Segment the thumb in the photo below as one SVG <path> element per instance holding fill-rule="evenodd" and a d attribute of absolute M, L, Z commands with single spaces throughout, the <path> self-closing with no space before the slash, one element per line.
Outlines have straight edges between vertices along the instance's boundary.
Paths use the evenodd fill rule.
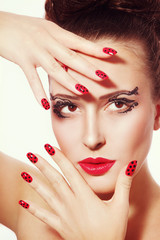
<path fill-rule="evenodd" d="M 118 177 L 115 189 L 114 197 L 114 201 L 118 203 L 124 203 L 122 204 L 128 203 L 129 199 L 130 190 L 132 182 L 133 177 L 132 177 L 136 169 L 137 165 L 137 161 L 135 160 L 132 161 L 120 171 L 120 173 Z"/>

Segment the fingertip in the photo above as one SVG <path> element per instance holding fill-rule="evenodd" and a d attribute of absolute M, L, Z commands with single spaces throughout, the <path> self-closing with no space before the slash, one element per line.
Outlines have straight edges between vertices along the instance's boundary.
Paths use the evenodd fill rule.
<path fill-rule="evenodd" d="M 131 175 L 132 177 L 136 169 L 137 165 L 137 161 L 136 160 L 132 160 L 131 163 L 130 161 L 125 171 L 125 173 L 126 175 L 131 177 Z"/>
<path fill-rule="evenodd" d="M 27 202 L 23 200 L 19 200 L 18 203 L 20 205 L 24 208 L 27 209 L 30 207 L 29 203 L 27 203 Z"/>
<path fill-rule="evenodd" d="M 47 143 L 47 144 L 44 145 L 45 150 L 47 151 L 49 155 L 53 156 L 55 154 L 55 150 L 51 145 Z"/>
<path fill-rule="evenodd" d="M 117 54 L 117 51 L 112 48 L 105 47 L 102 49 L 103 53 L 104 53 L 110 56 L 113 56 Z"/>
<path fill-rule="evenodd" d="M 90 93 L 89 92 L 89 90 L 84 86 L 80 84 L 76 84 L 75 87 L 75 89 L 83 95 Z"/>
<path fill-rule="evenodd" d="M 38 159 L 36 155 L 30 152 L 29 151 L 26 155 L 29 160 L 33 163 L 34 163 L 34 164 L 38 162 Z"/>
<path fill-rule="evenodd" d="M 114 48 L 100 46 L 96 46 L 96 49 L 94 46 L 94 53 L 92 55 L 97 57 L 100 58 L 109 58 L 113 57 L 118 54 L 117 50 L 113 49 Z"/>
<path fill-rule="evenodd" d="M 42 107 L 46 110 L 49 110 L 50 109 L 50 105 L 49 101 L 45 98 L 43 98 L 41 99 L 41 103 Z"/>

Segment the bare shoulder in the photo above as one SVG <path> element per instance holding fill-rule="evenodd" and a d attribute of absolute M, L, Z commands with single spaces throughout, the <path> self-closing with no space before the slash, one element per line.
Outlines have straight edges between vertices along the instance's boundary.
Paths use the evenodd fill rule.
<path fill-rule="evenodd" d="M 0 213 L 0 222 L 11 229 L 16 233 L 18 240 L 40 240 L 38 239 L 45 240 L 57 240 L 61 239 L 57 233 L 53 229 L 49 228 L 46 224 L 42 222 L 33 216 L 25 209 L 24 209 L 18 204 L 19 200 L 28 200 L 33 202 L 37 204 L 37 205 L 50 211 L 47 205 L 41 197 L 30 187 L 29 183 L 27 183 L 22 179 L 21 174 L 23 171 L 27 172 L 33 176 L 39 177 L 40 181 L 44 181 L 47 184 L 46 180 L 40 172 L 35 168 L 18 160 L 7 155 L 1 152 L 0 153 Z"/>

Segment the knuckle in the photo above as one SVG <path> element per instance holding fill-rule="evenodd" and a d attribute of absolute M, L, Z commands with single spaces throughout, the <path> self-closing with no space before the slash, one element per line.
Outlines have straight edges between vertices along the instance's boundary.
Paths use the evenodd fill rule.
<path fill-rule="evenodd" d="M 40 167 L 40 171 L 44 173 L 44 174 L 47 173 L 47 168 L 45 164 L 40 164 L 39 169 Z"/>
<path fill-rule="evenodd" d="M 63 180 L 61 176 L 56 176 L 56 177 L 52 184 L 53 188 L 56 188 L 60 186 L 63 182 Z"/>
<path fill-rule="evenodd" d="M 75 51 L 67 49 L 69 50 L 67 50 L 67 54 L 69 58 L 69 59 L 73 59 L 77 58 L 78 55 Z"/>
<path fill-rule="evenodd" d="M 39 217 L 39 211 L 35 208 L 32 209 L 32 213 L 35 217 Z"/>
<path fill-rule="evenodd" d="M 131 187 L 132 180 L 131 179 L 127 179 L 127 182 L 126 179 L 122 179 L 121 185 L 127 190 L 129 190 Z"/>
<path fill-rule="evenodd" d="M 49 62 L 48 67 L 48 74 L 52 76 L 56 73 L 55 72 L 62 70 L 61 69 L 58 63 L 54 62 L 52 58 Z"/>
<path fill-rule="evenodd" d="M 43 26 L 39 24 L 33 24 L 30 29 L 31 32 L 34 33 L 33 37 L 41 37 L 43 35 L 44 37 L 43 33 L 44 35 L 46 33 L 45 28 L 41 27 Z"/>
<path fill-rule="evenodd" d="M 55 196 L 51 193 L 47 195 L 47 202 L 50 206 L 54 206 L 54 202 Z"/>
<path fill-rule="evenodd" d="M 48 223 L 48 220 L 47 215 L 46 217 L 44 213 L 43 215 L 40 216 L 42 217 L 40 217 L 43 222 Z"/>

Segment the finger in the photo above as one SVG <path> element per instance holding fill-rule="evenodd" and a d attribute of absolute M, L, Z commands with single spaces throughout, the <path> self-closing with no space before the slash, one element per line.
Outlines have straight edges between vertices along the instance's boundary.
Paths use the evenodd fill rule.
<path fill-rule="evenodd" d="M 49 182 L 54 191 L 58 194 L 59 199 L 61 199 L 65 202 L 68 203 L 68 201 L 70 202 L 73 198 L 73 193 L 70 187 L 62 175 L 53 167 L 43 158 L 40 156 L 36 154 L 30 153 L 28 153 L 27 156 L 30 161 L 36 165 L 36 166 L 46 178 Z M 34 181 L 32 183 L 32 186 L 36 188 L 37 190 L 42 196 L 43 197 L 47 198 L 48 192 L 49 192 L 47 188 L 46 191 L 41 188 L 41 184 L 39 182 L 39 184 Z M 57 205 L 57 210 L 58 208 L 59 210 L 58 205 L 59 207 L 59 202 Z M 56 197 L 58 196 L 54 196 L 54 198 Z M 56 206 L 56 202 L 55 205 L 52 206 Z M 52 199 L 51 202 L 52 204 Z M 44 196 L 43 194 L 44 192 Z M 49 198 L 50 200 L 50 197 Z"/>
<path fill-rule="evenodd" d="M 62 205 L 60 200 L 55 191 L 49 187 L 50 186 L 46 184 L 35 176 L 35 175 L 32 174 L 32 177 L 29 173 L 25 172 L 22 172 L 21 175 L 24 180 L 35 190 L 54 212 L 60 214 L 58 215 L 62 215 Z"/>
<path fill-rule="evenodd" d="M 55 80 L 62 85 L 67 89 L 68 89 L 74 93 L 79 95 L 86 94 L 89 92 L 87 88 L 84 86 L 83 86 L 70 76 L 60 65 L 50 54 L 42 50 L 42 51 L 37 54 L 37 56 L 39 59 L 40 64 L 47 73 Z M 82 87 L 79 87 L 80 86 Z"/>
<path fill-rule="evenodd" d="M 72 33 L 69 32 L 69 34 L 67 34 L 66 42 L 68 47 L 70 48 L 86 54 L 94 57 L 101 58 L 109 58 L 117 54 L 117 51 L 109 46 L 108 47 L 101 44 L 95 43 L 88 40 Z M 72 38 L 70 35 L 72 34 Z"/>
<path fill-rule="evenodd" d="M 42 84 L 38 74 L 35 67 L 30 63 L 26 64 L 24 65 L 26 66 L 21 66 L 22 69 L 27 78 L 34 95 L 40 105 L 46 110 L 50 109 L 50 106 L 49 101 L 45 92 Z"/>
<path fill-rule="evenodd" d="M 79 196 L 84 195 L 89 196 L 86 194 L 93 194 L 93 193 L 87 184 L 78 171 L 71 162 L 72 161 L 69 161 L 59 149 L 55 147 L 54 148 L 50 145 L 49 144 L 45 144 L 45 148 L 47 152 L 51 155 L 52 158 L 60 168 L 63 173 L 69 182 L 71 187 L 71 188 L 75 194 L 75 195 Z M 82 193 L 83 191 L 83 195 Z"/>
<path fill-rule="evenodd" d="M 51 37 L 48 36 L 47 39 L 47 49 L 52 56 L 57 59 L 61 62 L 78 72 L 82 73 L 81 74 L 86 76 L 91 79 L 96 80 L 107 80 L 108 78 L 107 74 L 100 70 L 95 66 L 87 61 L 76 52 L 72 50 L 67 48 L 63 45 L 56 41 Z M 99 71 L 103 72 L 103 76 L 101 73 L 99 76 L 98 72 Z"/>
<path fill-rule="evenodd" d="M 20 199 L 19 204 L 34 216 L 39 219 L 43 222 L 47 224 L 49 226 L 54 229 L 58 232 L 60 233 L 62 228 L 60 218 L 54 214 L 52 212 L 40 207 L 32 202 L 27 200 L 21 200 Z"/>
<path fill-rule="evenodd" d="M 75 34 L 68 31 L 49 21 L 45 21 L 44 23 L 46 26 L 47 31 L 48 29 L 48 33 L 52 35 L 52 37 L 59 41 L 61 44 L 71 49 L 73 49 L 86 54 L 89 55 L 100 58 L 107 58 L 109 57 L 117 54 L 117 51 L 109 46 L 103 46 L 105 45 L 95 43 L 90 41 Z M 55 37 L 55 29 L 57 33 Z M 65 37 L 65 43 L 64 40 L 64 35 Z"/>
<path fill-rule="evenodd" d="M 121 171 L 118 177 L 115 190 L 114 199 L 115 202 L 119 202 L 125 205 L 125 204 L 129 202 L 129 197 L 131 185 L 132 183 L 133 175 L 136 169 L 137 165 L 137 161 L 134 160 L 130 162 L 127 167 L 125 166 Z"/>

